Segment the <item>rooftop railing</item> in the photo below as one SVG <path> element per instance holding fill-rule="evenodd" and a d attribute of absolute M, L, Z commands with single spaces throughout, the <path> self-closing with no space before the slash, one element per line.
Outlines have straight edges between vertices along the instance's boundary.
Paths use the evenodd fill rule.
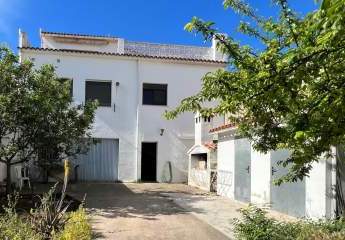
<path fill-rule="evenodd" d="M 187 46 L 182 45 L 160 44 L 154 44 L 150 43 L 140 42 L 125 41 L 124 48 L 125 53 L 137 54 L 153 56 L 157 56 L 176 57 L 192 59 L 215 60 L 222 60 L 224 58 L 216 57 L 220 59 L 214 59 L 214 49 L 209 47 L 205 47 Z"/>

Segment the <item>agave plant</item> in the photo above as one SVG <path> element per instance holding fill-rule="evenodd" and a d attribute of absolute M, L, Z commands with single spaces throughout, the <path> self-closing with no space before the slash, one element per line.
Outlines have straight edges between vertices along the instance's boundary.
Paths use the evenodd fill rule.
<path fill-rule="evenodd" d="M 58 199 L 54 194 L 57 186 L 56 184 L 46 193 L 40 198 L 40 204 L 34 209 L 30 210 L 30 219 L 33 229 L 44 237 L 44 239 L 51 239 L 54 233 L 58 232 L 63 229 L 68 219 L 66 212 L 70 206 L 71 202 L 65 202 L 66 191 L 67 187 L 69 172 L 70 168 L 68 160 L 65 160 L 64 167 L 64 179 L 63 186 L 61 191 L 61 195 Z"/>

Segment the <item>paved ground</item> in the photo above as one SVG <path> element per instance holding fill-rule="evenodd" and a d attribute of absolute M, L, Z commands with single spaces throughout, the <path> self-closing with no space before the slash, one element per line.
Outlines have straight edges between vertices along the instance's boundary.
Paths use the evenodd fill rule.
<path fill-rule="evenodd" d="M 81 198 L 87 193 L 86 200 L 86 206 L 92 215 L 92 223 L 96 239 L 164 239 L 171 240 L 175 239 L 182 240 L 186 239 L 213 240 L 234 239 L 232 225 L 233 219 L 241 217 L 237 210 L 246 206 L 244 204 L 211 194 L 183 184 L 157 184 L 153 183 L 127 184 L 85 184 L 71 185 L 73 194 Z M 295 219 L 276 212 L 270 212 L 269 215 L 281 220 L 293 220 Z"/>
<path fill-rule="evenodd" d="M 73 193 L 81 197 L 86 193 L 86 206 L 92 215 L 92 224 L 96 239 L 117 239 L 121 240 L 140 239 L 153 239 L 182 240 L 186 239 L 211 240 L 221 240 L 230 239 L 225 235 L 210 225 L 199 219 L 188 210 L 183 208 L 175 203 L 171 198 L 162 194 L 187 193 L 189 194 L 193 192 L 187 186 L 181 185 L 153 184 L 80 184 L 72 186 Z"/>

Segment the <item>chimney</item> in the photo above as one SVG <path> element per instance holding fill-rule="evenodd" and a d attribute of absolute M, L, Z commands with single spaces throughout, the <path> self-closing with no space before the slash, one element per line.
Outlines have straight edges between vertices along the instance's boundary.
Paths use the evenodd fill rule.
<path fill-rule="evenodd" d="M 117 53 L 122 54 L 124 54 L 124 48 L 125 42 L 123 38 L 118 38 L 117 41 Z"/>
<path fill-rule="evenodd" d="M 226 55 L 221 52 L 217 50 L 217 45 L 219 41 L 214 38 L 216 37 L 213 37 L 212 42 L 212 47 L 211 45 L 212 51 L 212 59 L 216 61 L 217 60 L 226 60 Z M 226 34 L 220 34 L 220 36 L 228 37 L 227 36 Z"/>
<path fill-rule="evenodd" d="M 30 46 L 26 32 L 23 32 L 20 28 L 19 31 L 19 44 L 18 42 L 19 48 L 25 47 L 29 47 Z"/>
<path fill-rule="evenodd" d="M 213 140 L 212 139 L 211 135 L 209 132 L 211 128 L 212 130 L 213 124 L 213 118 L 211 117 L 202 117 L 198 112 L 195 116 L 194 120 L 195 126 L 195 145 L 201 145 L 205 142 Z"/>

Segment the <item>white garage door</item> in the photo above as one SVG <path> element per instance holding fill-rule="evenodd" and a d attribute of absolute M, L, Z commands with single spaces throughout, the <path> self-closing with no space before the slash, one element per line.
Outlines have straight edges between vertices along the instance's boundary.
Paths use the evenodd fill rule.
<path fill-rule="evenodd" d="M 76 163 L 79 164 L 78 173 L 78 181 L 114 181 L 118 180 L 118 163 L 119 143 L 118 139 L 99 139 L 96 144 L 90 146 L 88 153 L 84 154 L 78 156 Z"/>

